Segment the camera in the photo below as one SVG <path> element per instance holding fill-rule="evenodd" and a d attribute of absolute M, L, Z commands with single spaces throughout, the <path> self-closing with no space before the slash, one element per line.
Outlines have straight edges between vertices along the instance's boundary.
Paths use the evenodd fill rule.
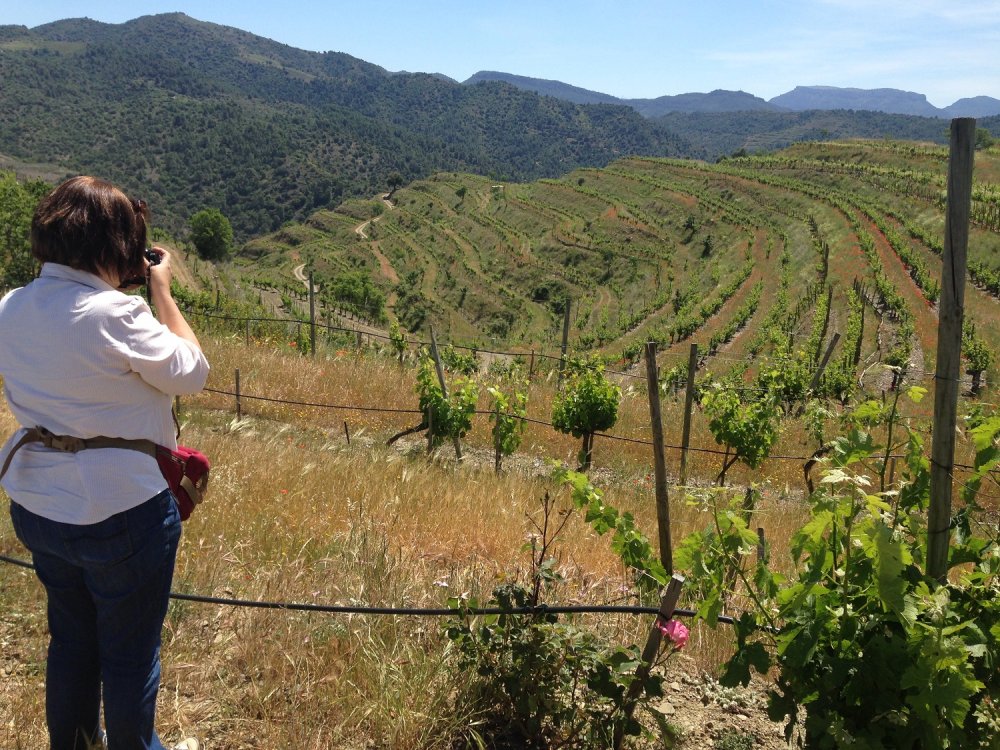
<path fill-rule="evenodd" d="M 144 270 L 138 275 L 124 279 L 120 284 L 119 289 L 127 289 L 140 286 L 146 282 L 146 274 Z M 146 248 L 143 252 L 144 257 L 151 266 L 159 264 L 163 257 L 156 251 L 151 248 Z"/>

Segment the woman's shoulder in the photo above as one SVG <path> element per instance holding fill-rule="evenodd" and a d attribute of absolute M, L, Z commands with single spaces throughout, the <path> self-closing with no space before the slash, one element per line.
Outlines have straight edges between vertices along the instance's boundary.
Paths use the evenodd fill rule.
<path fill-rule="evenodd" d="M 109 290 L 96 290 L 89 295 L 91 304 L 95 309 L 112 316 L 127 319 L 144 314 L 151 314 L 151 309 L 145 299 L 137 294 L 127 294 L 121 291 L 108 289 Z"/>

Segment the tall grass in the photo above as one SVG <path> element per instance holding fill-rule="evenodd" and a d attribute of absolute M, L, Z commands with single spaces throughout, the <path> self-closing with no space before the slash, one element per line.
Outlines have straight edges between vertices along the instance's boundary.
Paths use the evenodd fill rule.
<path fill-rule="evenodd" d="M 214 459 L 209 499 L 185 525 L 174 583 L 175 592 L 252 600 L 376 606 L 441 607 L 449 595 L 486 598 L 499 582 L 528 575 L 528 558 L 522 550 L 546 491 L 562 498 L 561 509 L 571 507 L 564 490 L 550 482 L 547 458 L 574 460 L 576 441 L 537 424 L 529 428 L 522 452 L 499 477 L 493 473 L 485 416 L 467 440 L 468 459 L 459 466 L 446 447 L 429 459 L 422 439 L 386 447 L 386 437 L 419 421 L 419 415 L 344 411 L 247 399 L 242 420 L 233 419 L 233 397 L 205 394 L 182 402 L 183 442 L 198 446 Z M 166 622 L 159 725 L 165 740 L 193 733 L 217 747 L 361 748 L 366 747 L 449 748 L 475 720 L 453 701 L 461 677 L 452 671 L 440 618 L 384 617 L 241 608 L 174 600 Z M 347 352 L 313 360 L 264 346 L 248 350 L 236 340 L 205 341 L 213 370 L 209 387 L 230 391 L 232 371 L 241 368 L 243 392 L 275 399 L 415 409 L 412 372 L 392 360 Z M 0 695 L 0 748 L 33 748 L 43 745 L 44 594 L 31 572 L 0 563 L 0 637 L 3 643 Z M 563 603 L 632 603 L 627 577 L 607 541 L 574 516 L 555 549 L 566 582 L 557 595 Z M 607 440 L 597 443 L 595 481 L 611 505 L 632 513 L 649 536 L 656 539 L 650 447 Z M 801 465 L 793 473 L 754 476 L 763 496 L 755 514 L 779 558 L 804 515 L 798 488 Z M 698 628 L 688 650 L 699 667 L 713 672 L 727 654 L 729 633 Z M 583 616 L 584 622 L 616 642 L 640 642 L 649 626 L 648 618 Z M 707 516 L 675 486 L 670 493 L 673 539 L 705 526 Z M 638 391 L 626 396 L 616 433 L 646 439 L 645 395 Z M 531 413 L 545 419 L 556 383 L 543 380 L 531 386 Z M 5 513 L 0 523 L 0 553 L 24 558 Z M 696 455 L 691 470 L 701 484 L 711 484 L 717 461 Z M 679 406 L 667 403 L 666 425 L 679 425 Z M 0 409 L 0 434 L 14 429 L 13 417 Z M 702 425 L 692 443 L 711 444 Z M 805 450 L 787 435 L 787 450 Z M 349 420 L 350 444 L 342 428 Z"/>

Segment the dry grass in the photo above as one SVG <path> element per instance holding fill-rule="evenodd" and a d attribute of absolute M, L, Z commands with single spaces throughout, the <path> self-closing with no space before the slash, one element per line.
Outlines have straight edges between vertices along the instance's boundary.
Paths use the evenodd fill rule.
<path fill-rule="evenodd" d="M 184 403 L 185 440 L 214 458 L 209 502 L 185 525 L 175 578 L 175 591 L 256 600 L 383 606 L 441 606 L 450 594 L 486 598 L 499 580 L 526 575 L 528 559 L 521 549 L 545 492 L 557 493 L 563 508 L 570 506 L 564 490 L 552 484 L 544 457 L 572 459 L 577 442 L 538 425 L 528 430 L 523 451 L 500 477 L 493 475 L 486 422 L 477 425 L 467 444 L 468 460 L 458 466 L 446 449 L 428 461 L 422 440 L 386 448 L 387 435 L 418 422 L 418 415 L 359 413 L 247 400 L 243 421 L 233 421 L 233 398 L 207 394 Z M 159 726 L 165 739 L 196 733 L 210 748 L 448 747 L 472 719 L 452 703 L 458 679 L 448 667 L 448 646 L 439 619 L 307 613 L 173 601 L 167 620 Z M 352 353 L 314 361 L 260 347 L 249 352 L 236 341 L 208 342 L 213 388 L 230 391 L 233 369 L 240 367 L 244 392 L 279 399 L 410 409 L 415 405 L 411 373 L 389 359 L 358 358 Z M 3 644 L 0 722 L 0 748 L 34 748 L 43 745 L 44 595 L 30 571 L 0 564 L 0 638 Z M 572 518 L 556 550 L 567 582 L 554 596 L 561 602 L 608 603 L 628 601 L 626 578 L 606 539 L 598 538 L 580 518 Z M 649 447 L 600 440 L 594 479 L 612 505 L 633 513 L 650 536 L 656 538 Z M 763 494 L 756 518 L 781 558 L 785 541 L 805 516 L 796 488 L 801 469 L 794 476 L 755 476 Z M 700 667 L 713 671 L 728 653 L 730 633 L 698 627 L 689 648 Z M 646 617 L 589 617 L 584 621 L 615 641 L 634 642 L 645 637 Z M 671 505 L 674 541 L 706 525 L 706 516 L 673 487 Z M 616 433 L 644 439 L 644 394 L 627 397 Z M 533 385 L 531 413 L 543 418 L 553 393 L 553 382 Z M 0 553 L 24 558 L 5 515 L 0 522 Z M 718 464 L 695 454 L 691 474 L 710 483 Z M 14 429 L 6 408 L 0 411 L 0 432 Z M 680 423 L 673 404 L 664 420 L 669 427 Z M 710 445 L 702 424 L 692 443 Z M 343 420 L 350 420 L 351 444 L 343 434 Z"/>

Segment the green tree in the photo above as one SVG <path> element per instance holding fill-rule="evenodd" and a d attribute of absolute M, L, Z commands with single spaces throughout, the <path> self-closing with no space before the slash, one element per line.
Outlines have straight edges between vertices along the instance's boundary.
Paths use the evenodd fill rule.
<path fill-rule="evenodd" d="M 37 181 L 19 183 L 12 172 L 0 172 L 0 291 L 24 285 L 34 277 L 36 264 L 31 254 L 29 234 L 32 217 L 40 197 L 49 190 L 49 186 Z"/>
<path fill-rule="evenodd" d="M 608 429 L 616 424 L 621 393 L 621 388 L 605 379 L 602 363 L 597 357 L 586 361 L 576 360 L 569 363 L 569 373 L 564 391 L 553 401 L 552 424 L 557 430 L 584 439 L 580 455 L 580 467 L 583 472 L 589 470 L 592 458 L 594 433 Z"/>
<path fill-rule="evenodd" d="M 778 405 L 779 396 L 773 391 L 768 390 L 762 394 L 744 399 L 736 389 L 721 383 L 713 383 L 701 395 L 701 403 L 709 419 L 709 427 L 717 443 L 726 445 L 727 454 L 717 482 L 724 486 L 726 472 L 737 460 L 741 460 L 752 469 L 758 469 L 779 437 L 781 411 Z"/>
<path fill-rule="evenodd" d="M 975 135 L 975 146 L 976 150 L 984 150 L 990 148 L 996 141 L 988 129 L 979 127 L 981 128 L 976 128 Z"/>
<path fill-rule="evenodd" d="M 451 391 L 446 399 L 438 381 L 433 360 L 424 349 L 421 353 L 417 375 L 417 391 L 419 398 L 419 407 L 428 423 L 428 429 L 431 434 L 430 441 L 432 448 L 441 445 L 445 440 L 463 437 L 472 428 L 472 421 L 478 398 L 478 388 L 474 381 L 467 379 L 459 379 L 452 384 Z"/>
<path fill-rule="evenodd" d="M 688 234 L 688 241 L 693 235 L 697 229 L 697 221 L 693 215 L 688 215 L 685 220 L 683 226 L 684 231 Z"/>
<path fill-rule="evenodd" d="M 709 257 L 714 249 L 714 240 L 711 235 L 707 235 L 703 240 L 702 247 L 703 245 L 702 257 Z"/>
<path fill-rule="evenodd" d="M 389 188 L 389 197 L 391 197 L 398 188 L 404 184 L 404 179 L 399 172 L 392 172 L 388 177 L 387 181 Z"/>
<path fill-rule="evenodd" d="M 495 472 L 500 474 L 503 456 L 512 455 L 520 445 L 522 436 L 526 427 L 527 405 L 528 395 L 526 382 L 517 381 L 512 376 L 505 385 L 500 383 L 487 389 L 493 400 L 493 406 L 490 417 L 493 424 L 492 432 L 495 456 Z"/>
<path fill-rule="evenodd" d="M 981 387 L 982 374 L 993 364 L 993 355 L 984 341 L 976 332 L 976 324 L 967 319 L 963 324 L 962 353 L 967 361 L 967 372 L 973 377 L 971 389 L 973 395 L 977 394 Z"/>
<path fill-rule="evenodd" d="M 205 259 L 214 260 L 222 260 L 228 257 L 232 249 L 233 239 L 233 230 L 229 220 L 217 209 L 212 208 L 199 211 L 193 215 L 190 220 L 191 238 L 200 256 Z"/>

